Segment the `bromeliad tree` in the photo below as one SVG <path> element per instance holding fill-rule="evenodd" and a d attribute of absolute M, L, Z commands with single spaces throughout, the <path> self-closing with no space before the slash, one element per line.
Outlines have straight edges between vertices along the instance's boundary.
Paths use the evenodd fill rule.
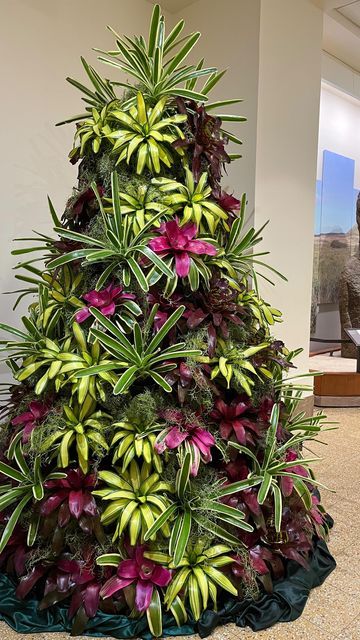
<path fill-rule="evenodd" d="M 271 587 L 272 578 L 281 578 L 289 559 L 306 566 L 316 538 L 327 536 L 327 528 L 309 458 L 303 453 L 306 442 L 316 437 L 324 421 L 322 414 L 308 419 L 296 409 L 302 392 L 284 377 L 296 356 L 270 334 L 281 313 L 261 299 L 257 285 L 259 275 L 267 279 L 262 251 L 256 251 L 262 231 L 244 230 L 245 201 L 221 190 L 221 177 L 226 165 L 240 156 L 227 152 L 227 143 L 242 144 L 226 127 L 228 122 L 242 122 L 242 116 L 222 114 L 222 108 L 241 102 L 235 99 L 211 102 L 209 95 L 225 72 L 186 61 L 200 34 L 183 37 L 183 20 L 167 36 L 159 5 L 153 12 L 148 39 L 115 36 L 115 50 L 100 53 L 99 60 L 127 75 L 127 82 L 105 80 L 85 60 L 81 60 L 90 86 L 68 79 L 83 95 L 85 112 L 66 121 L 77 123 L 70 161 L 79 164 L 79 180 L 60 220 L 49 200 L 56 238 L 36 234 L 31 245 L 12 252 L 27 258 L 15 267 L 22 284 L 17 301 L 30 294 L 32 301 L 22 329 L 0 325 L 7 335 L 0 347 L 17 383 L 4 388 L 0 498 L 0 561 L 4 571 L 17 575 L 17 596 L 23 598 L 36 589 L 42 609 L 69 599 L 73 633 L 81 633 L 98 610 L 146 619 L 152 635 L 161 636 L 163 615 L 169 611 L 178 625 L 199 619 L 206 608 L 214 609 L 228 597 L 240 599 Z"/>

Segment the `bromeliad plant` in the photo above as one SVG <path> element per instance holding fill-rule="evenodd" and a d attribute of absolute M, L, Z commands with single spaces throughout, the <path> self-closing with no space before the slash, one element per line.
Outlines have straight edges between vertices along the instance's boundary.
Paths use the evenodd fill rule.
<path fill-rule="evenodd" d="M 109 125 L 109 119 L 112 115 L 111 110 L 109 114 L 109 107 L 107 105 L 102 108 L 100 113 L 94 106 L 91 111 L 91 116 L 86 118 L 77 129 L 74 140 L 74 146 L 69 155 L 70 159 L 75 159 L 82 158 L 88 145 L 91 143 L 92 150 L 96 155 L 99 151 L 102 143 L 111 132 L 111 129 Z"/>
<path fill-rule="evenodd" d="M 253 469 L 248 478 L 253 481 L 253 486 L 259 485 L 257 500 L 259 504 L 263 506 L 270 492 L 273 500 L 274 526 L 277 533 L 281 531 L 283 512 L 283 496 L 288 497 L 295 491 L 303 503 L 306 510 L 310 513 L 312 508 L 312 499 L 311 488 L 315 486 L 322 486 L 313 476 L 309 467 L 311 463 L 316 462 L 318 458 L 303 459 L 297 449 L 302 446 L 305 442 L 313 439 L 315 434 L 319 432 L 320 428 L 321 416 L 317 417 L 309 426 L 306 421 L 298 420 L 296 424 L 296 431 L 300 430 L 279 446 L 277 442 L 277 432 L 279 424 L 279 405 L 274 405 L 270 419 L 270 425 L 267 433 L 263 461 L 260 463 L 252 451 L 245 446 L 235 443 L 230 444 L 249 458 L 249 464 Z M 238 484 L 247 488 L 247 480 Z"/>
<path fill-rule="evenodd" d="M 164 203 L 170 207 L 174 212 L 182 211 L 181 223 L 185 224 L 190 221 L 195 222 L 202 233 L 205 226 L 203 218 L 206 220 L 206 225 L 213 236 L 220 221 L 230 230 L 226 222 L 228 215 L 211 197 L 211 187 L 207 185 L 207 174 L 205 171 L 196 184 L 193 174 L 188 167 L 185 167 L 185 184 L 180 183 L 175 180 L 166 178 L 153 178 L 152 183 L 159 187 L 162 192 L 171 194 L 164 198 Z"/>
<path fill-rule="evenodd" d="M 135 458 L 143 458 L 147 464 L 151 464 L 158 473 L 161 473 L 163 467 L 161 459 L 156 449 L 156 434 L 162 427 L 161 423 L 156 423 L 152 422 L 148 423 L 144 422 L 140 416 L 140 420 L 132 418 L 131 422 L 127 420 L 115 423 L 114 422 L 115 434 L 111 443 L 111 448 L 114 448 L 113 463 L 122 462 L 122 471 L 126 470 L 131 461 Z"/>
<path fill-rule="evenodd" d="M 131 585 L 135 585 L 135 597 L 134 602 L 136 611 L 141 615 L 146 612 L 149 627 L 153 635 L 160 636 L 162 632 L 162 620 L 161 601 L 158 587 L 165 588 L 171 580 L 172 574 L 170 570 L 148 558 L 145 554 L 146 547 L 143 545 L 137 545 L 132 555 L 129 559 L 123 559 L 121 555 L 115 553 L 102 555 L 97 558 L 97 564 L 101 566 L 113 566 L 117 568 L 116 575 L 112 576 L 104 585 L 99 594 L 105 599 L 110 597 L 122 590 Z"/>
<path fill-rule="evenodd" d="M 71 448 L 74 443 L 76 448 L 77 461 L 83 473 L 87 473 L 89 469 L 89 463 L 90 451 L 101 456 L 109 449 L 107 442 L 104 436 L 104 432 L 109 431 L 109 421 L 111 416 L 103 411 L 99 410 L 95 411 L 96 403 L 90 396 L 86 396 L 81 406 L 76 403 L 73 407 L 66 405 L 63 407 L 64 415 L 60 428 L 46 438 L 42 444 L 41 449 L 42 453 L 48 452 L 57 456 L 57 463 L 60 468 L 67 468 L 71 460 Z"/>
<path fill-rule="evenodd" d="M 185 593 L 185 597 L 189 603 L 192 614 L 195 620 L 199 620 L 202 611 L 208 607 L 209 599 L 216 608 L 218 587 L 235 596 L 237 596 L 237 589 L 221 569 L 232 564 L 234 559 L 229 555 L 231 548 L 226 545 L 220 544 L 206 548 L 206 544 L 202 538 L 194 545 L 190 546 L 180 566 L 176 571 L 167 589 L 165 596 L 165 602 L 168 607 L 172 605 L 180 591 Z M 173 566 L 170 556 L 165 557 L 163 561 L 169 560 L 169 568 Z"/>
<path fill-rule="evenodd" d="M 41 233 L 21 239 L 15 278 L 20 283 L 15 308 L 31 295 L 29 311 L 19 327 L 0 323 L 0 351 L 18 384 L 1 385 L 0 520 L 0 568 L 17 581 L 17 597 L 40 597 L 39 609 L 67 604 L 73 634 L 89 633 L 88 620 L 105 636 L 127 616 L 129 637 L 150 634 L 159 638 L 168 622 L 193 630 L 221 607 L 235 612 L 238 599 L 272 591 L 272 581 L 283 579 L 289 559 L 306 568 L 317 541 L 327 536 L 328 524 L 311 466 L 315 460 L 304 452 L 326 425 L 323 414 L 307 417 L 297 408 L 304 386 L 288 372 L 299 350 L 290 351 L 270 334 L 274 323 L 281 321 L 281 314 L 261 297 L 257 276 L 270 280 L 264 270 L 280 275 L 262 261 L 267 252 L 257 251 L 262 233 L 245 224 L 246 195 L 241 199 L 221 188 L 223 169 L 237 157 L 228 145 L 242 142 L 226 125 L 243 121 L 240 115 L 221 113 L 221 108 L 238 104 L 238 99 L 211 101 L 210 94 L 225 72 L 187 60 L 201 34 L 183 35 L 183 20 L 167 35 L 159 6 L 155 5 L 147 38 L 115 35 L 115 49 L 100 53 L 100 60 L 126 76 L 126 81 L 107 80 L 82 59 L 89 85 L 68 79 L 83 94 L 84 112 L 67 120 L 77 124 L 70 162 L 79 162 L 78 182 L 59 217 L 49 199 L 55 237 Z"/>
<path fill-rule="evenodd" d="M 105 400 L 104 384 L 115 385 L 116 377 L 112 372 L 113 365 L 107 352 L 102 350 L 99 342 L 95 341 L 91 344 L 87 341 L 86 336 L 77 323 L 73 322 L 71 335 L 62 342 L 48 338 L 39 331 L 33 321 L 23 317 L 24 326 L 28 329 L 28 336 L 23 332 L 3 324 L 6 330 L 20 337 L 22 341 L 5 341 L 3 351 L 10 351 L 12 358 L 11 362 L 14 369 L 16 379 L 21 382 L 26 381 L 33 376 L 37 377 L 41 374 L 34 387 L 35 394 L 39 395 L 52 386 L 57 393 L 65 385 L 70 385 L 72 395 L 77 395 L 78 400 L 81 404 L 89 394 L 95 401 L 98 397 Z M 76 378 L 75 374 L 80 371 L 88 369 L 90 367 L 97 367 L 96 375 L 86 376 L 82 379 Z M 23 359 L 20 367 L 16 362 L 19 358 Z"/>
<path fill-rule="evenodd" d="M 191 459 L 191 475 L 196 476 L 199 470 L 200 461 L 207 463 L 211 461 L 211 449 L 215 444 L 215 439 L 213 435 L 205 429 L 198 412 L 191 416 L 187 416 L 182 410 L 168 409 L 161 413 L 161 417 L 165 419 L 168 424 L 158 435 L 154 443 L 154 448 L 158 453 L 162 453 L 167 450 L 179 449 L 190 453 Z"/>
<path fill-rule="evenodd" d="M 271 280 L 261 272 L 258 271 L 258 267 L 264 267 L 274 273 L 281 278 L 286 279 L 279 272 L 259 259 L 263 256 L 268 254 L 268 252 L 261 252 L 255 253 L 254 248 L 258 243 L 262 241 L 261 233 L 267 224 L 266 222 L 258 231 L 251 227 L 246 233 L 243 233 L 245 221 L 246 201 L 246 197 L 244 193 L 241 203 L 241 208 L 239 212 L 239 217 L 232 223 L 230 232 L 223 247 L 212 260 L 212 264 L 219 268 L 224 278 L 228 279 L 231 286 L 240 289 L 239 283 L 245 278 L 245 282 L 250 276 L 256 284 L 258 274 L 272 284 Z"/>
<path fill-rule="evenodd" d="M 136 164 L 136 174 L 141 175 L 146 167 L 152 174 L 159 174 L 161 170 L 161 163 L 170 168 L 173 160 L 172 146 L 175 141 L 183 136 L 182 130 L 177 126 L 186 120 L 185 115 L 177 114 L 166 118 L 162 118 L 167 102 L 166 97 L 161 99 L 152 109 L 147 109 L 142 93 L 138 91 L 136 106 L 130 108 L 128 112 L 120 111 L 111 112 L 117 128 L 106 135 L 111 139 L 115 141 L 113 145 L 113 154 L 118 156 L 116 164 L 126 161 L 128 166 L 134 153 L 137 157 Z M 177 154 L 184 155 L 180 149 Z"/>
<path fill-rule="evenodd" d="M 131 293 L 127 293 L 123 291 L 123 287 L 111 284 L 102 290 L 92 290 L 86 293 L 82 296 L 87 305 L 78 310 L 75 314 L 75 318 L 78 323 L 82 323 L 91 317 L 90 306 L 98 308 L 103 315 L 107 317 L 111 317 L 116 313 L 118 322 L 122 325 L 125 331 L 132 328 L 135 319 L 134 316 L 140 316 L 142 312 L 140 308 L 135 301 L 135 295 Z"/>
<path fill-rule="evenodd" d="M 231 386 L 232 381 L 234 388 L 240 391 L 244 390 L 248 396 L 252 396 L 252 388 L 255 384 L 255 378 L 258 374 L 250 359 L 254 355 L 267 347 L 268 343 L 262 343 L 251 347 L 243 348 L 239 345 L 235 345 L 232 340 L 225 341 L 223 338 L 218 338 L 214 357 L 212 358 L 201 356 L 201 360 L 216 365 L 212 368 L 211 375 L 211 379 L 215 379 L 219 376 L 225 379 L 228 390 Z M 269 371 L 269 378 L 271 376 Z"/>
<path fill-rule="evenodd" d="M 35 286 L 16 292 L 20 294 L 14 307 L 15 309 L 21 299 L 28 295 L 38 294 L 38 302 L 32 303 L 37 319 L 37 325 L 40 330 L 43 329 L 48 334 L 53 333 L 53 328 L 59 329 L 59 325 L 63 322 L 66 311 L 73 312 L 81 307 L 82 303 L 76 295 L 78 290 L 82 283 L 83 275 L 79 272 L 73 273 L 71 269 L 67 266 L 59 273 L 47 273 L 42 271 L 31 264 L 33 260 L 23 263 L 21 263 L 16 267 L 25 269 L 25 273 L 14 277 L 26 283 L 30 283 Z"/>
<path fill-rule="evenodd" d="M 143 256 L 157 267 L 161 273 L 171 277 L 172 273 L 169 268 L 151 249 L 148 245 L 146 235 L 155 220 L 160 217 L 161 211 L 156 214 L 138 233 L 134 234 L 128 219 L 122 216 L 117 172 L 111 173 L 112 190 L 113 214 L 106 213 L 95 183 L 93 189 L 98 201 L 103 223 L 104 240 L 97 239 L 85 234 L 56 227 L 55 231 L 63 238 L 86 245 L 86 248 L 68 252 L 61 256 L 50 261 L 48 267 L 52 269 L 58 268 L 82 258 L 85 260 L 85 265 L 107 265 L 96 282 L 96 289 L 100 289 L 115 272 L 120 272 L 125 286 L 130 286 L 132 276 L 143 291 L 148 291 L 148 283 L 143 270 L 138 261 L 139 256 Z"/>
<path fill-rule="evenodd" d="M 209 238 L 197 238 L 197 228 L 195 223 L 188 223 L 181 227 L 177 218 L 163 223 L 158 228 L 159 235 L 150 240 L 149 246 L 155 253 L 161 256 L 171 256 L 168 260 L 168 264 L 173 270 L 165 288 L 166 295 L 171 295 L 177 286 L 179 278 L 187 278 L 189 282 L 190 288 L 194 291 L 199 289 L 200 278 L 205 279 L 205 285 L 209 287 L 209 281 L 211 276 L 211 272 L 202 256 L 215 256 L 217 253 L 217 248 L 211 243 Z M 154 267 L 149 277 L 151 284 L 155 284 L 163 274 Z"/>
<path fill-rule="evenodd" d="M 129 186 L 126 192 L 122 191 L 119 193 L 121 204 L 121 208 L 122 214 L 132 220 L 134 234 L 139 233 L 146 223 L 151 222 L 158 227 L 159 221 L 153 219 L 154 213 L 159 212 L 165 216 L 170 213 L 168 207 L 160 200 L 155 188 L 146 182 Z"/>
<path fill-rule="evenodd" d="M 124 532 L 128 533 L 131 546 L 135 545 L 138 540 L 144 541 L 146 534 L 158 516 L 167 510 L 170 504 L 168 494 L 173 491 L 173 487 L 167 482 L 162 481 L 158 473 L 151 470 L 151 465 L 144 462 L 140 468 L 136 461 L 132 460 L 127 470 L 116 473 L 105 471 L 99 472 L 99 479 L 103 481 L 108 487 L 94 491 L 94 495 L 99 496 L 105 504 L 110 503 L 103 511 L 101 519 L 105 527 L 117 523 L 113 535 L 113 541 L 121 538 Z M 158 528 L 165 537 L 169 537 L 170 533 L 169 523 L 165 522 Z M 151 534 L 152 539 L 155 539 L 155 534 Z"/>
<path fill-rule="evenodd" d="M 166 392 L 170 393 L 172 389 L 162 374 L 172 370 L 176 365 L 173 361 L 180 358 L 193 357 L 200 355 L 200 351 L 193 349 L 186 349 L 183 341 L 160 350 L 159 346 L 183 314 L 184 307 L 179 307 L 168 319 L 148 344 L 144 342 L 143 335 L 139 324 L 135 322 L 133 330 L 133 343 L 125 336 L 118 327 L 95 309 L 91 307 L 91 312 L 99 323 L 107 332 L 97 329 L 92 329 L 91 334 L 117 359 L 112 362 L 96 365 L 77 373 L 77 377 L 88 379 L 95 375 L 120 369 L 125 369 L 114 386 L 113 393 L 117 395 L 126 393 L 132 384 L 139 378 L 149 377 Z M 156 304 L 152 310 L 147 321 L 145 329 L 152 326 L 157 309 Z"/>
<path fill-rule="evenodd" d="M 225 528 L 223 524 L 246 531 L 253 531 L 253 526 L 245 521 L 245 514 L 239 510 L 220 502 L 220 498 L 229 493 L 237 491 L 237 485 L 230 485 L 223 490 L 219 481 L 219 486 L 207 487 L 208 495 L 203 495 L 198 489 L 193 490 L 194 485 L 190 478 L 191 471 L 194 465 L 194 460 L 191 450 L 186 452 L 181 466 L 176 474 L 175 489 L 176 500 L 171 500 L 171 504 L 159 516 L 144 535 L 144 540 L 151 540 L 162 528 L 175 519 L 171 532 L 169 543 L 169 553 L 175 566 L 180 566 L 187 549 L 193 524 L 196 523 L 202 530 L 211 532 L 221 540 L 233 545 L 238 543 L 236 536 Z M 244 483 L 244 489 L 256 483 L 252 478 L 248 484 Z"/>
<path fill-rule="evenodd" d="M 156 5 L 152 17 L 147 44 L 143 37 L 130 39 L 126 36 L 124 41 L 117 33 L 112 30 L 116 38 L 117 51 L 102 52 L 106 57 L 100 55 L 99 59 L 103 62 L 121 70 L 134 79 L 136 84 L 126 84 L 115 82 L 113 86 L 123 86 L 135 93 L 138 83 L 144 87 L 145 97 L 152 102 L 168 96 L 181 96 L 193 99 L 207 100 L 206 94 L 211 81 L 213 87 L 217 80 L 217 71 L 214 67 L 203 68 L 203 60 L 196 65 L 183 65 L 188 55 L 195 45 L 200 36 L 199 32 L 180 38 L 184 25 L 183 20 L 176 24 L 168 36 L 165 35 L 165 21 L 161 13 L 160 6 Z M 210 76 L 201 93 L 194 91 L 197 79 L 203 76 Z M 135 95 L 124 102 L 127 108 L 134 103 Z M 181 47 L 176 54 L 172 53 L 181 43 Z"/>
<path fill-rule="evenodd" d="M 64 478 L 65 474 L 58 472 L 52 472 L 43 479 L 40 456 L 37 456 L 31 469 L 25 459 L 21 442 L 21 432 L 12 441 L 8 451 L 7 457 L 11 465 L 0 461 L 0 473 L 6 478 L 6 482 L 1 484 L 0 495 L 0 510 L 5 512 L 6 518 L 0 541 L 0 553 L 4 550 L 13 533 L 15 528 L 25 509 L 31 501 L 36 505 L 44 498 L 44 484 L 48 481 Z M 35 507 L 31 516 L 27 536 L 27 545 L 31 547 L 35 544 L 40 521 L 39 512 Z M 11 506 L 11 513 L 7 512 Z"/>

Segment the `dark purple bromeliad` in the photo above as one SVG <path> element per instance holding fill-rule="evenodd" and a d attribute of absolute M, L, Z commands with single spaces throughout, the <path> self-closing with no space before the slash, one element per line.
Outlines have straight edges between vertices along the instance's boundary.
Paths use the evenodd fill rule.
<path fill-rule="evenodd" d="M 258 270 L 270 269 L 253 249 L 262 238 L 252 227 L 244 231 L 245 201 L 223 191 L 220 182 L 226 165 L 238 157 L 226 145 L 241 143 L 226 125 L 244 118 L 220 112 L 240 100 L 211 101 L 208 96 L 224 72 L 185 62 L 200 33 L 182 37 L 183 20 L 167 36 L 159 6 L 154 7 L 148 39 L 117 36 L 115 50 L 101 53 L 98 59 L 127 74 L 128 84 L 106 80 L 82 59 L 91 88 L 69 79 L 83 94 L 85 112 L 67 121 L 76 121 L 75 142 L 69 158 L 79 165 L 79 180 L 60 220 L 50 202 L 55 238 L 37 234 L 34 245 L 14 252 L 27 255 L 19 278 L 30 287 L 19 292 L 33 296 L 22 330 L 1 324 L 10 337 L 0 342 L 17 383 L 4 390 L 0 482 L 0 564 L 3 572 L 15 577 L 17 598 L 37 597 L 41 610 L 67 603 L 74 634 L 83 632 L 99 612 L 146 622 L 152 635 L 161 637 L 165 616 L 180 627 L 200 621 L 204 611 L 213 612 L 231 597 L 235 602 L 272 592 L 274 581 L 283 579 L 289 560 L 307 569 L 316 542 L 327 537 L 328 523 L 304 447 L 324 427 L 324 416 L 307 417 L 297 409 L 302 390 L 288 373 L 295 355 L 270 333 L 281 314 L 262 299 L 257 288 Z M 125 86 L 124 97 L 116 95 L 117 86 Z"/>

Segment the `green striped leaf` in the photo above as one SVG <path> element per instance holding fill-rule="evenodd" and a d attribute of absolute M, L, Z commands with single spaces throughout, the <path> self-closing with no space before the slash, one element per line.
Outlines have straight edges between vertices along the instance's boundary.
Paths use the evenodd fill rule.
<path fill-rule="evenodd" d="M 149 371 L 149 374 L 153 379 L 165 392 L 170 393 L 171 393 L 172 389 L 170 385 L 161 375 L 154 371 Z"/>
<path fill-rule="evenodd" d="M 175 546 L 174 554 L 173 563 L 175 567 L 179 565 L 185 553 L 191 530 L 192 517 L 190 509 L 186 509 L 181 518 L 181 523 Z"/>
<path fill-rule="evenodd" d="M 282 512 L 282 495 L 279 486 L 275 483 L 272 484 L 272 489 L 274 501 L 274 512 L 275 528 L 277 532 L 281 532 Z"/>
<path fill-rule="evenodd" d="M 258 493 L 258 497 L 257 498 L 260 505 L 262 505 L 266 499 L 267 496 L 271 486 L 272 478 L 270 474 L 265 471 L 261 485 Z"/>
<path fill-rule="evenodd" d="M 176 504 L 172 504 L 158 517 L 152 525 L 146 532 L 144 536 L 145 541 L 149 540 L 167 521 L 171 519 L 172 515 L 174 514 L 178 507 Z"/>
<path fill-rule="evenodd" d="M 148 42 L 148 55 L 153 56 L 157 40 L 157 35 L 159 27 L 160 20 L 161 14 L 161 9 L 159 4 L 156 4 L 153 9 L 150 25 L 149 35 Z"/>
<path fill-rule="evenodd" d="M 131 385 L 135 378 L 138 372 L 138 368 L 137 365 L 133 365 L 126 370 L 121 376 L 115 385 L 113 391 L 114 395 L 119 395 L 117 394 L 125 393 Z"/>
<path fill-rule="evenodd" d="M 185 492 L 189 481 L 191 466 L 191 455 L 189 451 L 185 456 L 180 469 L 178 471 L 176 477 L 176 481 L 175 485 L 177 494 L 181 500 L 184 498 Z"/>
<path fill-rule="evenodd" d="M 219 497 L 221 497 L 232 494 L 257 485 L 262 482 L 262 478 L 257 476 L 251 477 L 244 480 L 232 483 L 223 487 L 219 491 Z"/>
<path fill-rule="evenodd" d="M 14 480 L 18 482 L 26 482 L 27 478 L 26 475 L 19 471 L 15 469 L 14 469 L 5 463 L 4 462 L 0 462 L 0 473 L 1 473 Z"/>
<path fill-rule="evenodd" d="M 123 558 L 120 554 L 116 553 L 111 553 L 107 554 L 104 554 L 96 558 L 96 564 L 100 566 L 111 566 L 118 567 L 119 563 L 123 560 Z"/>
<path fill-rule="evenodd" d="M 170 607 L 170 610 L 174 617 L 176 622 L 179 627 L 186 623 L 187 619 L 187 613 L 184 605 L 180 597 L 176 595 L 176 597 L 173 601 Z"/>
<path fill-rule="evenodd" d="M 158 637 L 162 636 L 162 610 L 159 592 L 156 587 L 154 587 L 150 604 L 146 612 L 149 628 L 153 636 Z"/>
<path fill-rule="evenodd" d="M 31 498 L 31 493 L 27 493 L 22 499 L 12 513 L 4 529 L 0 542 L 0 554 L 4 550 L 11 536 L 20 517 L 23 510 Z"/>
<path fill-rule="evenodd" d="M 171 315 L 162 326 L 151 341 L 146 350 L 144 355 L 148 355 L 154 351 L 159 346 L 162 341 L 179 320 L 185 310 L 185 306 L 181 304 Z"/>
<path fill-rule="evenodd" d="M 227 591 L 236 596 L 237 594 L 237 590 L 235 586 L 231 582 L 224 574 L 213 567 L 209 566 L 204 566 L 204 571 L 214 582 Z"/>

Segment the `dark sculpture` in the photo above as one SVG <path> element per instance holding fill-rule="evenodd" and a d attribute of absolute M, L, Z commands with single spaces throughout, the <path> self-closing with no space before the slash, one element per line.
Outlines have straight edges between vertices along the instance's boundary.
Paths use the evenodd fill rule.
<path fill-rule="evenodd" d="M 360 329 L 360 244 L 358 251 L 348 261 L 345 266 L 340 278 L 339 291 L 339 305 L 341 325 L 341 336 L 343 340 L 349 340 L 344 328 L 353 328 Z M 357 352 L 354 343 L 343 343 L 341 350 L 342 357 L 349 358 L 357 358 Z M 360 192 L 359 192 L 356 205 L 356 220 L 360 235 Z"/>

